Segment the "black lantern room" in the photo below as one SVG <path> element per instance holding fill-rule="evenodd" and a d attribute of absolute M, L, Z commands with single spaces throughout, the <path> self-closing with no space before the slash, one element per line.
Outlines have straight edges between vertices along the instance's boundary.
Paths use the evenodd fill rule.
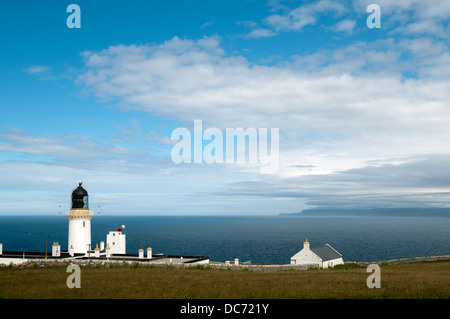
<path fill-rule="evenodd" d="M 82 187 L 82 183 L 80 182 L 78 187 L 73 191 L 72 196 L 72 209 L 89 209 L 88 202 L 88 194 L 86 190 Z"/>

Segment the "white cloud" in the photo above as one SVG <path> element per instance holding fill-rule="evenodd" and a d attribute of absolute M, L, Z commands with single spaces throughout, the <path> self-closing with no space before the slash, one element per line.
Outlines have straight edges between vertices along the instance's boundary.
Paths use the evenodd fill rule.
<path fill-rule="evenodd" d="M 351 33 L 355 28 L 357 19 L 361 19 L 367 15 L 367 6 L 374 3 L 372 0 L 356 0 L 348 1 L 321 0 L 317 1 L 304 2 L 296 7 L 287 7 L 288 3 L 283 5 L 277 1 L 268 4 L 276 12 L 261 20 L 269 29 L 260 27 L 256 22 L 253 26 L 253 30 L 268 30 L 263 32 L 257 31 L 249 33 L 256 37 L 259 33 L 266 37 L 270 28 L 273 32 L 272 36 L 281 32 L 302 31 L 304 27 L 318 24 L 320 19 L 327 27 L 335 26 L 331 30 Z M 415 0 L 402 0 L 396 1 L 380 0 L 375 3 L 381 7 L 382 30 L 395 35 L 407 36 L 414 35 L 432 35 L 439 38 L 448 38 L 448 19 L 450 12 L 450 3 L 446 0 L 425 1 Z"/>
<path fill-rule="evenodd" d="M 414 22 L 408 23 L 398 27 L 391 32 L 391 34 L 416 35 L 431 35 L 441 37 L 447 36 L 443 24 L 437 21 L 430 19 L 420 20 Z"/>
<path fill-rule="evenodd" d="M 337 15 L 341 15 L 348 10 L 340 2 L 329 0 L 322 0 L 313 2 L 303 5 L 291 10 L 286 14 L 276 14 L 269 16 L 265 19 L 266 23 L 272 27 L 277 31 L 284 30 L 300 30 L 307 25 L 312 25 L 316 23 L 320 15 L 328 12 L 332 12 Z"/>
<path fill-rule="evenodd" d="M 209 27 L 215 24 L 215 21 L 213 20 L 209 21 L 208 21 L 202 24 L 200 28 L 202 29 L 205 28 Z"/>
<path fill-rule="evenodd" d="M 334 27 L 336 31 L 341 32 L 352 33 L 354 30 L 356 25 L 356 21 L 354 20 L 343 20 L 339 22 L 334 26 Z"/>
<path fill-rule="evenodd" d="M 29 135 L 24 132 L 7 132 L 0 134 L 0 152 L 5 152 L 44 157 L 52 159 L 52 158 L 85 159 L 104 159 L 110 157 L 118 157 L 130 154 L 130 150 L 118 145 L 106 145 L 93 140 L 85 136 L 72 136 L 68 135 L 53 138 Z M 137 156 L 137 152 L 133 155 Z"/>
<path fill-rule="evenodd" d="M 51 68 L 47 66 L 37 65 L 35 65 L 30 67 L 23 70 L 27 73 L 32 74 L 37 74 L 44 73 L 50 70 Z"/>
<path fill-rule="evenodd" d="M 330 174 L 315 174 L 289 178 L 284 179 L 282 183 L 275 181 L 255 181 L 243 183 L 234 183 L 226 189 L 225 194 L 232 196 L 250 196 L 296 198 L 305 198 L 308 205 L 332 208 L 380 207 L 450 207 L 450 195 L 449 191 L 450 183 L 446 177 L 450 171 L 449 160 L 449 155 L 428 154 L 429 155 L 404 159 L 391 158 L 387 163 L 378 163 L 374 162 L 364 167 L 344 170 Z"/>
<path fill-rule="evenodd" d="M 191 125 L 194 119 L 202 119 L 205 127 L 281 128 L 280 176 L 289 176 L 299 172 L 291 169 L 292 165 L 320 165 L 314 172 L 323 173 L 363 166 L 369 160 L 441 152 L 449 147 L 450 136 L 449 77 L 404 79 L 401 74 L 411 66 L 422 74 L 444 64 L 447 54 L 444 46 L 429 39 L 441 52 L 421 66 L 419 58 L 423 58 L 426 49 L 415 42 L 397 42 L 391 39 L 368 44 L 360 43 L 329 52 L 325 51 L 311 55 L 295 57 L 292 63 L 269 67 L 251 64 L 243 56 L 227 56 L 216 39 L 196 41 L 175 38 L 161 45 L 149 46 L 116 46 L 100 52 L 85 52 L 86 64 L 89 70 L 78 80 L 102 100 L 118 100 L 119 106 L 136 109 Z M 410 61 L 402 61 L 399 57 L 406 49 L 412 56 Z"/>
<path fill-rule="evenodd" d="M 412 14 L 411 19 L 422 18 L 426 19 L 430 18 L 441 19 L 447 19 L 450 14 L 450 3 L 446 0 L 434 0 L 430 1 L 414 0 L 398 0 L 396 1 L 384 0 L 375 1 L 382 9 L 382 13 L 390 16 L 393 15 L 399 15 L 403 12 L 404 13 Z M 360 8 L 366 8 L 370 4 L 375 2 L 373 0 L 353 0 L 355 7 Z"/>
<path fill-rule="evenodd" d="M 248 38 L 258 38 L 271 37 L 276 35 L 276 33 L 271 30 L 263 28 L 256 28 L 258 29 L 254 29 L 247 34 L 245 36 Z"/>
<path fill-rule="evenodd" d="M 448 25 L 450 10 L 450 2 L 445 0 L 422 1 L 420 0 L 404 0 L 398 1 L 380 0 L 376 2 L 380 7 L 381 11 L 382 27 L 392 31 L 392 33 L 398 36 L 402 35 L 406 36 L 417 35 L 432 35 L 437 38 L 448 38 L 448 34 L 444 27 Z M 356 10 L 361 10 L 374 1 L 367 0 L 357 0 L 353 2 Z"/>

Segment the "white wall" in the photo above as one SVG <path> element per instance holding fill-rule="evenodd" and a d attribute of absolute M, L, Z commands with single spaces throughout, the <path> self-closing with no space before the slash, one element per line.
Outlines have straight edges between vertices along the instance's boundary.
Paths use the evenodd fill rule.
<path fill-rule="evenodd" d="M 209 264 L 209 259 L 204 259 L 206 260 L 202 260 L 190 263 L 191 264 Z"/>
<path fill-rule="evenodd" d="M 126 235 L 119 231 L 110 231 L 107 235 L 107 245 L 109 245 L 111 254 L 126 254 Z"/>
<path fill-rule="evenodd" d="M 332 267 L 333 267 L 337 265 L 344 264 L 343 258 L 341 257 L 342 258 L 338 258 L 331 260 L 326 261 L 322 263 L 322 268 L 327 269 L 325 268 Z"/>
<path fill-rule="evenodd" d="M 86 218 L 70 217 L 69 220 L 69 228 L 68 249 L 72 245 L 74 249 L 74 253 L 85 253 L 89 250 L 91 244 L 91 222 L 90 218 Z"/>
<path fill-rule="evenodd" d="M 319 267 L 322 263 L 322 260 L 314 253 L 309 249 L 302 249 L 302 250 L 298 252 L 298 253 L 291 257 L 291 264 L 304 265 L 313 264 L 317 264 Z"/>
<path fill-rule="evenodd" d="M 28 259 L 16 258 L 0 258 L 0 264 L 8 265 L 12 264 L 17 265 L 15 264 L 20 264 L 24 263 L 28 261 Z"/>
<path fill-rule="evenodd" d="M 58 243 L 58 245 L 53 244 L 52 247 L 52 256 L 55 257 L 59 257 L 61 252 L 60 246 L 61 247 Z"/>

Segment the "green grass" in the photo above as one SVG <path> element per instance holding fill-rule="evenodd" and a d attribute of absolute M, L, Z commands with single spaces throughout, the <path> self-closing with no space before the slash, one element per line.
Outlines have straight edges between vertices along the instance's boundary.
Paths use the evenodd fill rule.
<path fill-rule="evenodd" d="M 231 271 L 213 268 L 207 265 L 200 265 L 190 268 L 179 268 L 171 266 L 159 266 L 119 265 L 107 267 L 89 266 L 81 266 L 81 289 L 69 289 L 66 285 L 67 277 L 71 274 L 66 272 L 66 266 L 30 267 L 26 268 L 6 267 L 0 268 L 0 298 L 32 299 L 36 298 L 45 299 L 73 298 L 90 299 L 123 298 L 128 299 L 145 298 L 164 299 L 181 298 L 198 299 L 235 298 L 239 299 L 326 298 L 365 298 L 401 299 L 408 298 L 418 298 L 422 299 L 450 297 L 450 261 L 381 266 L 381 289 L 369 289 L 365 283 L 369 274 L 366 269 L 355 265 L 343 265 L 334 269 L 307 271 Z"/>

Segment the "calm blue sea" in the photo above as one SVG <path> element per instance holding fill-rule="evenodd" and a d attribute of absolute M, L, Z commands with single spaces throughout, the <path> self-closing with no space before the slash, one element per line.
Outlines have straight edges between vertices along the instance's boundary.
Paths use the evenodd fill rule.
<path fill-rule="evenodd" d="M 126 227 L 124 231 L 127 237 L 127 253 L 137 254 L 139 248 L 151 246 L 155 254 L 209 256 L 211 261 L 224 261 L 238 258 L 242 261 L 249 261 L 260 264 L 267 263 L 289 263 L 291 256 L 302 249 L 306 236 L 312 247 L 329 244 L 341 253 L 346 261 L 377 261 L 401 258 L 443 255 L 450 255 L 450 218 L 400 217 L 320 217 L 274 216 L 267 217 L 197 216 L 108 216 L 96 215 L 92 220 L 92 245 L 106 239 L 106 234 L 124 223 Z M 67 249 L 68 219 L 62 215 L 56 216 L 0 216 L 0 239 L 4 251 L 45 251 L 46 232 L 49 234 L 49 245 L 56 240 L 61 244 L 63 250 Z"/>

